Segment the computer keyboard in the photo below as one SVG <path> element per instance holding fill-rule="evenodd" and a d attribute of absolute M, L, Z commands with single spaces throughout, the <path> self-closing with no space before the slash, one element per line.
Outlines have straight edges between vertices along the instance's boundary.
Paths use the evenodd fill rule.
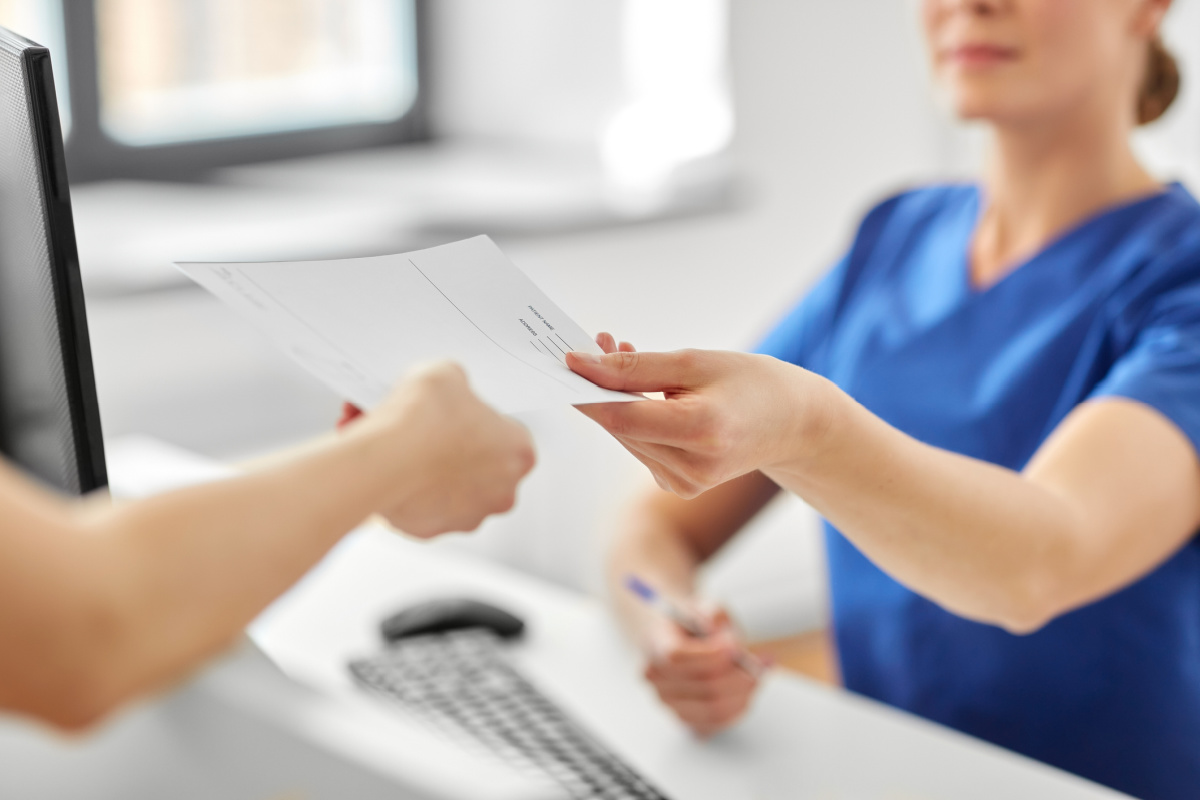
<path fill-rule="evenodd" d="M 574 723 L 507 662 L 499 639 L 492 633 L 477 628 L 400 640 L 378 656 L 351 662 L 350 670 L 361 685 L 398 703 L 410 713 L 457 737 L 463 736 L 493 752 L 516 767 L 536 769 L 559 783 L 576 800 L 666 800 L 665 796 Z"/>

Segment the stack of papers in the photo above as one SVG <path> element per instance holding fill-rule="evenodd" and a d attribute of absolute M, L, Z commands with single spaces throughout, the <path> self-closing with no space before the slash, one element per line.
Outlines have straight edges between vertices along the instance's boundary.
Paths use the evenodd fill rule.
<path fill-rule="evenodd" d="M 464 367 L 475 393 L 500 412 L 513 413 L 561 405 L 636 400 L 640 396 L 604 390 L 569 370 L 564 358 L 572 350 L 600 354 L 592 338 L 557 306 L 484 235 L 435 248 L 403 254 L 339 260 L 262 263 L 179 263 L 179 268 L 266 333 L 295 360 L 341 396 L 366 410 L 380 403 L 407 371 L 420 362 L 450 358 Z"/>

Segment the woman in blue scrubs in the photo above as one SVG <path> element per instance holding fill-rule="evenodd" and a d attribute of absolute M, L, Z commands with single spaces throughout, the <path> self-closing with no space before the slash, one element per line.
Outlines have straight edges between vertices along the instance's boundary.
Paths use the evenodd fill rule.
<path fill-rule="evenodd" d="M 1155 119 L 1172 101 L 1178 78 L 1157 34 L 1170 0 L 923 0 L 923 14 L 934 72 L 960 117 L 985 121 L 993 132 L 987 168 L 978 184 L 928 187 L 893 197 L 867 214 L 848 253 L 752 354 L 715 352 L 639 353 L 602 335 L 605 357 L 571 356 L 573 369 L 608 388 L 665 393 L 665 401 L 588 406 L 585 410 L 648 466 L 665 492 L 641 498 L 627 515 L 612 558 L 614 582 L 632 571 L 688 603 L 696 571 L 781 488 L 801 496 L 826 519 L 834 635 L 845 687 L 1141 797 L 1162 800 L 1200 797 L 1200 264 L 1200 206 L 1181 185 L 1162 185 L 1137 162 L 1128 142 L 1135 125 Z M 616 592 L 623 616 L 650 656 L 647 674 L 664 701 L 701 735 L 721 730 L 744 712 L 757 682 L 733 662 L 739 644 L 724 615 L 713 614 L 714 636 L 694 640 Z"/>

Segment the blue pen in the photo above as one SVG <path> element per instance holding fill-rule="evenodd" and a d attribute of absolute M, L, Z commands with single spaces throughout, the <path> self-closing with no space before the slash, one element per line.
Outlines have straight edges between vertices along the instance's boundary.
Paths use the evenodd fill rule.
<path fill-rule="evenodd" d="M 626 575 L 625 585 L 630 591 L 647 605 L 655 610 L 693 636 L 699 638 L 705 638 L 712 632 L 710 627 L 705 620 L 677 606 L 636 575 Z M 766 666 L 759 658 L 744 650 L 738 650 L 733 657 L 734 663 L 755 678 L 760 678 L 766 670 Z"/>

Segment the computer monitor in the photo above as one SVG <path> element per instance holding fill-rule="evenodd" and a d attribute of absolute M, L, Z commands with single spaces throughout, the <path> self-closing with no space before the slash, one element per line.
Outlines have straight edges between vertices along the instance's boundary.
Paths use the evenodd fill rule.
<path fill-rule="evenodd" d="M 65 158 L 49 50 L 0 26 L 0 453 L 31 475 L 65 493 L 84 494 L 107 484 L 100 420 L 70 200 Z"/>

